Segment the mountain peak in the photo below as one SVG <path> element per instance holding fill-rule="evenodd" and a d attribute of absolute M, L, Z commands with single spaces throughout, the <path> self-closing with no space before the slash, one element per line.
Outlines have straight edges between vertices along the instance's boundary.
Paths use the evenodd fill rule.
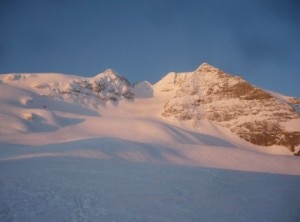
<path fill-rule="evenodd" d="M 218 71 L 219 69 L 209 64 L 204 62 L 204 63 L 201 64 L 196 70 L 196 72 L 207 72 L 214 71 Z"/>
<path fill-rule="evenodd" d="M 103 75 L 108 77 L 113 80 L 119 77 L 119 75 L 115 70 L 111 69 L 107 69 L 105 70 L 101 73 L 95 76 L 94 78 L 103 78 Z"/>
<path fill-rule="evenodd" d="M 116 75 L 117 77 L 118 74 L 115 70 L 111 69 L 107 69 L 102 73 L 105 74 L 112 75 Z"/>
<path fill-rule="evenodd" d="M 228 74 L 204 62 L 200 67 L 185 79 L 184 82 L 175 89 L 174 97 L 169 100 L 165 105 L 161 115 L 166 118 L 170 117 L 174 117 L 180 121 L 192 120 L 195 126 L 203 119 L 207 119 L 221 126 L 229 129 L 238 136 L 247 141 L 254 144 L 264 146 L 281 145 L 285 146 L 293 152 L 298 152 L 296 147 L 300 145 L 300 133 L 292 128 L 285 127 L 287 123 L 295 121 L 300 118 L 299 113 L 297 113 L 297 107 L 291 105 L 291 101 L 285 102 L 276 98 L 268 92 L 256 87 L 250 83 L 239 77 Z"/>

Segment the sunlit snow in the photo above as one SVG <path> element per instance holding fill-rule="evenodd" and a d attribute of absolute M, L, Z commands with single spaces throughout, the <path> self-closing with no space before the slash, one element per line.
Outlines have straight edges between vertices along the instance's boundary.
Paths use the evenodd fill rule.
<path fill-rule="evenodd" d="M 267 221 L 274 222 L 289 221 L 294 222 L 300 220 L 300 159 L 281 147 L 262 148 L 246 142 L 226 129 L 206 120 L 199 121 L 196 129 L 190 121 L 181 122 L 172 118 L 164 120 L 161 116 L 161 111 L 166 101 L 175 95 L 169 78 L 174 72 L 165 77 L 166 85 L 162 82 L 152 85 L 147 82 L 138 83 L 133 87 L 116 77 L 112 71 L 108 70 L 105 77 L 98 76 L 88 79 L 82 77 L 57 74 L 8 74 L 0 77 L 0 221 L 155 221 Z M 95 92 L 103 83 L 105 87 L 113 82 L 113 88 L 108 88 L 101 98 Z M 98 78 L 105 78 L 99 86 Z M 186 78 L 186 73 L 177 78 Z M 131 93 L 135 94 L 134 98 L 128 97 Z"/>

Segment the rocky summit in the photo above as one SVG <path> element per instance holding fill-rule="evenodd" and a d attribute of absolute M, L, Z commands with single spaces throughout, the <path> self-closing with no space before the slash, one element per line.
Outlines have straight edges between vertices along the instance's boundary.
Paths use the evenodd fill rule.
<path fill-rule="evenodd" d="M 272 93 L 256 87 L 239 77 L 228 74 L 208 64 L 204 63 L 192 73 L 170 73 L 168 77 L 162 80 L 158 84 L 167 86 L 161 90 L 175 90 L 174 97 L 167 101 L 162 111 L 161 115 L 166 118 L 174 117 L 180 121 L 192 120 L 196 128 L 198 120 L 207 119 L 229 129 L 234 133 L 249 142 L 261 146 L 282 145 L 288 147 L 293 153 L 296 146 L 300 145 L 300 131 L 290 131 L 286 126 L 291 120 L 299 121 L 300 116 L 298 111 L 300 102 L 297 98 L 280 99 Z"/>

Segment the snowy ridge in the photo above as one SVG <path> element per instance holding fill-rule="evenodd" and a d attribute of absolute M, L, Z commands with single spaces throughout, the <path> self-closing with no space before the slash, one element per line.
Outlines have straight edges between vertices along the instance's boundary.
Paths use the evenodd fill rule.
<path fill-rule="evenodd" d="M 41 76 L 34 74 L 11 74 L 3 75 L 0 82 L 14 85 L 31 90 L 35 90 L 38 94 L 65 101 L 83 103 L 86 99 L 90 100 L 91 99 L 97 103 L 103 104 L 107 101 L 117 101 L 121 99 L 133 99 L 134 95 L 132 86 L 126 78 L 117 74 L 116 72 L 110 69 L 108 69 L 92 78 L 85 78 L 77 76 L 73 76 L 58 74 L 44 74 Z"/>
<path fill-rule="evenodd" d="M 158 82 L 154 85 L 155 89 L 159 91 L 166 92 L 175 90 L 182 85 L 184 81 L 185 81 L 189 78 L 191 73 L 187 72 L 188 73 L 182 73 L 170 72 Z"/>
<path fill-rule="evenodd" d="M 137 97 L 148 98 L 153 97 L 153 85 L 147 81 L 142 81 L 144 82 L 139 82 L 134 84 L 133 87 L 134 87 L 134 91 L 135 97 Z"/>

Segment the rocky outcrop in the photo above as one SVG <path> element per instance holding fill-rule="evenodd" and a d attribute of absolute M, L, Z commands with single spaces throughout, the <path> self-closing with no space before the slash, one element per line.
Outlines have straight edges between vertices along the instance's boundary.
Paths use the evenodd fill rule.
<path fill-rule="evenodd" d="M 52 97 L 57 98 L 63 98 L 67 97 L 76 100 L 81 99 L 79 98 L 85 99 L 84 97 L 92 96 L 102 100 L 103 101 L 117 101 L 122 99 L 126 99 L 130 100 L 134 98 L 133 88 L 129 82 L 126 78 L 117 74 L 114 70 L 108 69 L 93 78 L 81 78 L 70 80 L 66 82 L 58 82 L 52 81 L 40 83 L 33 87 L 41 94 Z"/>
<path fill-rule="evenodd" d="M 296 131 L 290 132 L 285 129 L 284 124 L 289 121 L 300 118 L 300 116 L 295 107 L 299 104 L 297 99 L 291 99 L 287 102 L 280 100 L 263 90 L 252 85 L 239 77 L 230 75 L 208 64 L 202 64 L 197 70 L 187 75 L 185 74 L 184 81 L 175 87 L 175 96 L 166 103 L 162 112 L 162 116 L 166 118 L 174 117 L 181 121 L 191 120 L 196 127 L 199 120 L 206 119 L 213 121 L 224 127 L 228 128 L 233 132 L 245 140 L 257 145 L 267 146 L 276 145 L 284 145 L 294 152 L 298 151 L 295 147 L 300 146 L 300 132 Z M 161 85 L 165 84 L 161 81 Z"/>

